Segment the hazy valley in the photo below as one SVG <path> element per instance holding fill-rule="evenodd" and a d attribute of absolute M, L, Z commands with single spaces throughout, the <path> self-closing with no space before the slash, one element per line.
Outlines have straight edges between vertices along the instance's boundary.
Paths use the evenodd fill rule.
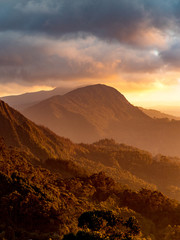
<path fill-rule="evenodd" d="M 180 233 L 178 226 L 180 210 L 180 159 L 176 157 L 179 153 L 178 134 L 180 124 L 178 120 L 160 119 L 150 117 L 129 103 L 124 96 L 114 89 L 103 85 L 96 85 L 78 89 L 60 96 L 53 96 L 24 110 L 26 116 L 31 115 L 31 119 L 43 126 L 38 125 L 28 119 L 4 102 L 0 100 L 0 162 L 1 194 L 0 198 L 1 204 L 1 216 L 7 216 L 1 218 L 0 229 L 0 235 L 2 239 L 51 239 L 55 240 L 64 239 L 115 239 L 160 239 L 165 240 L 173 239 L 174 233 L 179 239 Z M 90 224 L 97 224 L 97 222 L 102 221 L 98 228 L 93 228 Z M 108 221 L 115 219 L 113 225 Z M 167 152 L 169 156 L 159 154 Z M 151 150 L 154 154 L 142 149 Z M 78 143 L 73 143 L 68 137 Z M 79 222 L 84 217 L 83 224 Z M 168 139 L 173 141 L 171 146 Z M 50 130 L 44 126 L 49 126 Z"/>

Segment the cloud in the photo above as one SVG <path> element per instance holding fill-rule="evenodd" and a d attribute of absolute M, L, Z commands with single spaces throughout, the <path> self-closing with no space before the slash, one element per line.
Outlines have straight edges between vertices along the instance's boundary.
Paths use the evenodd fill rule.
<path fill-rule="evenodd" d="M 180 45 L 179 41 L 175 42 L 174 44 L 164 51 L 163 50 L 160 54 L 162 59 L 163 59 L 164 63 L 166 66 L 166 68 L 170 68 L 168 69 L 179 71 L 180 67 Z"/>
<path fill-rule="evenodd" d="M 20 34 L 12 32 L 5 34 L 0 34 L 0 82 L 17 82 L 32 85 L 36 82 L 36 84 L 47 83 L 52 82 L 53 84 L 61 80 L 67 81 L 70 80 L 97 79 L 109 78 L 116 75 L 117 76 L 127 72 L 130 73 L 151 73 L 157 71 L 162 66 L 161 58 L 154 54 L 148 49 L 141 50 L 127 47 L 123 45 L 115 43 L 112 44 L 102 41 L 95 37 L 80 38 L 78 39 L 60 40 L 36 36 L 24 36 Z"/>
<path fill-rule="evenodd" d="M 52 1 L 46 0 L 41 1 L 33 0 L 32 0 L 24 2 L 20 1 L 14 6 L 14 10 L 17 10 L 22 13 L 29 14 L 57 14 L 58 11 L 61 5 L 56 1 Z"/>
<path fill-rule="evenodd" d="M 102 60 L 102 55 L 101 51 L 104 47 L 99 42 L 99 51 L 97 45 L 98 45 L 97 40 L 93 38 L 64 41 L 58 41 L 42 37 L 22 36 L 21 34 L 13 33 L 9 33 L 6 35 L 0 34 L 0 83 L 15 82 L 30 84 L 52 81 L 53 82 L 61 80 L 78 79 L 100 77 L 107 75 L 115 68 L 114 62 L 107 62 Z"/>
<path fill-rule="evenodd" d="M 180 1 L 174 0 L 105 0 L 98 1 L 94 0 L 15 0 L 0 0 L 0 85 L 4 84 L 18 84 L 22 86 L 56 86 L 60 82 L 82 82 L 96 81 L 101 82 L 113 79 L 129 83 L 137 88 L 140 82 L 143 87 L 158 85 L 158 81 L 164 84 L 173 84 L 177 79 L 177 74 L 170 74 L 172 70 L 178 72 L 179 65 L 180 45 L 177 43 L 179 40 Z M 166 76 L 169 80 L 165 81 Z"/>
<path fill-rule="evenodd" d="M 161 37 L 162 33 L 170 28 L 173 28 L 176 19 L 179 19 L 179 15 L 175 13 L 180 7 L 176 0 L 132 0 L 104 0 L 100 1 L 90 0 L 31 0 L 27 1 L 19 0 L 15 1 L 11 0 L 6 1 L 2 0 L 0 4 L 0 31 L 18 31 L 42 34 L 57 37 L 73 37 L 85 34 L 90 34 L 105 40 L 114 40 L 123 43 L 129 44 L 144 45 L 142 46 L 156 44 L 157 38 Z M 150 41 L 148 42 L 147 33 L 153 30 L 156 38 L 154 42 L 152 36 Z"/>

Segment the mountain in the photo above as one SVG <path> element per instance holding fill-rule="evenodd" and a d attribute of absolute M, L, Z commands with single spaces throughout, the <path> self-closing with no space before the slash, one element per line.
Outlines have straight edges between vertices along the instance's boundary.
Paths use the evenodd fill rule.
<path fill-rule="evenodd" d="M 148 153 L 129 146 L 118 144 L 113 140 L 104 140 L 91 144 L 74 144 L 69 140 L 58 136 L 46 128 L 37 125 L 30 121 L 17 111 L 10 107 L 2 101 L 0 101 L 0 137 L 3 137 L 5 144 L 14 147 L 23 153 L 29 161 L 39 165 L 61 175 L 63 177 L 82 176 L 103 171 L 108 175 L 112 177 L 117 181 L 121 183 L 126 184 L 133 189 L 139 189 L 143 187 L 147 187 L 151 189 L 159 189 L 169 195 L 180 199 L 179 195 L 180 187 L 179 183 L 180 167 L 177 163 L 173 163 L 176 159 L 172 161 L 159 157 L 157 161 Z M 169 172 L 169 178 L 165 177 Z M 124 100 L 126 104 L 126 100 L 121 96 Z"/>
<path fill-rule="evenodd" d="M 76 142 L 92 142 L 104 137 L 111 136 L 111 130 L 114 124 L 116 125 L 118 122 L 137 121 L 147 119 L 148 121 L 148 117 L 128 102 L 123 95 L 113 88 L 103 85 L 98 84 L 77 89 L 62 96 L 55 96 L 31 107 L 26 109 L 23 114 L 37 123 L 47 126 L 59 135 L 67 137 Z"/>
<path fill-rule="evenodd" d="M 112 138 L 120 142 L 150 151 L 154 154 L 160 154 L 180 156 L 180 149 L 179 145 L 180 139 L 180 121 L 164 119 L 153 119 L 145 114 L 138 108 L 129 103 L 123 95 L 114 88 L 104 85 L 99 84 L 85 87 L 74 90 L 62 96 L 55 96 L 45 100 L 24 110 L 23 114 L 30 119 L 39 124 L 46 126 L 59 135 L 70 138 L 73 142 L 82 142 L 91 143 L 103 138 Z"/>
<path fill-rule="evenodd" d="M 140 107 L 138 108 L 145 113 L 147 115 L 152 118 L 157 118 L 159 119 L 166 118 L 170 120 L 180 120 L 180 117 L 177 117 L 172 115 L 166 114 L 157 110 L 151 109 L 147 109 Z"/>
<path fill-rule="evenodd" d="M 23 149 L 23 150 L 39 160 L 46 159 L 51 157 L 55 158 L 56 157 L 69 158 L 69 154 L 74 147 L 75 146 L 67 139 L 62 138 L 56 135 L 48 129 L 44 127 L 38 126 L 26 118 L 21 114 L 17 111 L 12 108 L 2 101 L 0 101 L 0 136 L 3 137 L 6 144 L 12 146 Z"/>
<path fill-rule="evenodd" d="M 176 105 L 157 105 L 152 108 L 155 109 L 156 109 L 167 114 L 175 116 L 180 117 L 180 108 L 177 104 L 176 102 Z"/>
<path fill-rule="evenodd" d="M 21 159 L 24 155 L 28 161 L 42 166 L 52 171 L 61 175 L 62 177 L 79 176 L 87 175 L 87 172 L 92 175 L 95 172 L 103 170 L 111 175 L 116 174 L 118 181 L 123 182 L 130 185 L 137 189 L 141 187 L 149 186 L 151 189 L 156 188 L 128 172 L 127 176 L 126 175 L 127 171 L 119 169 L 114 169 L 113 161 L 111 165 L 112 169 L 103 162 L 99 165 L 95 159 L 91 159 L 87 153 L 89 152 L 89 146 L 78 145 L 73 143 L 69 140 L 58 136 L 52 132 L 48 129 L 44 127 L 39 126 L 30 121 L 17 111 L 10 107 L 2 101 L 0 101 L 0 137 L 4 139 L 5 144 L 8 146 L 15 147 L 19 151 L 24 153 L 18 157 Z M 121 178 L 117 175 L 121 172 Z"/>
<path fill-rule="evenodd" d="M 46 128 L 37 125 L 30 121 L 17 111 L 10 107 L 2 101 L 0 101 L 0 137 L 4 137 L 5 145 L 15 147 L 24 154 L 18 158 L 21 159 L 24 155 L 28 161 L 32 162 L 61 175 L 64 178 L 76 176 L 84 176 L 102 171 L 120 183 L 125 184 L 136 190 L 145 187 L 151 189 L 159 189 L 169 196 L 180 200 L 180 177 L 180 166 L 179 159 L 175 158 L 171 158 L 160 156 L 154 157 L 149 153 L 123 144 L 119 144 L 112 140 L 105 139 L 91 144 L 74 144 L 69 140 L 58 136 Z M 120 97 L 124 100 L 124 104 L 131 105 L 126 101 L 124 97 L 120 95 Z M 138 116 L 139 111 L 138 109 L 137 114 Z"/>
<path fill-rule="evenodd" d="M 0 99 L 8 104 L 12 107 L 18 110 L 22 110 L 41 101 L 45 100 L 43 99 L 49 98 L 56 95 L 61 95 L 66 93 L 73 89 L 71 88 L 58 87 L 54 89 L 49 91 L 40 91 L 36 92 L 26 93 L 19 95 L 10 96 L 2 97 Z"/>

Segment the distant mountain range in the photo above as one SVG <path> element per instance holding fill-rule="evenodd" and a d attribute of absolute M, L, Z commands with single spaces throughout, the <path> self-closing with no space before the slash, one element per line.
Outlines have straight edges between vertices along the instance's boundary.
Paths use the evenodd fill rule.
<path fill-rule="evenodd" d="M 144 109 L 146 108 L 139 107 L 140 110 L 144 112 L 144 113 L 152 118 L 163 119 L 161 118 L 166 118 L 170 120 L 180 120 L 180 117 L 178 117 L 168 114 L 166 114 L 160 111 L 152 109 Z"/>
<path fill-rule="evenodd" d="M 123 95 L 114 88 L 104 85 L 98 84 L 77 89 L 67 93 L 62 96 L 54 96 L 30 107 L 21 112 L 25 115 L 25 116 L 37 123 L 48 127 L 57 134 L 61 136 L 67 137 L 76 142 L 82 142 L 91 143 L 103 138 L 113 138 L 117 141 L 143 149 L 150 151 L 155 154 L 161 153 L 168 155 L 175 155 L 180 156 L 180 149 L 179 145 L 180 139 L 180 121 L 171 121 L 168 119 L 154 119 L 150 117 L 138 108 L 129 103 Z"/>
<path fill-rule="evenodd" d="M 56 95 L 61 95 L 66 93 L 73 89 L 74 88 L 68 88 L 58 87 L 54 89 L 49 91 L 42 91 L 27 93 L 19 95 L 8 96 L 6 97 L 1 97 L 0 99 L 7 103 L 12 107 L 18 110 L 22 110 L 39 102 Z"/>

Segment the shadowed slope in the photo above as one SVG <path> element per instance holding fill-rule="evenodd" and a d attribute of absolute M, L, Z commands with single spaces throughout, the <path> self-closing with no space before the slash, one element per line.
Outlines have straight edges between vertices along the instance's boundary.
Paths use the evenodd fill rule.
<path fill-rule="evenodd" d="M 19 147 L 32 154 L 36 157 L 42 159 L 46 159 L 49 157 L 64 157 L 68 158 L 71 152 L 75 145 L 72 144 L 69 140 L 59 137 L 46 128 L 38 126 L 29 120 L 25 118 L 25 117 L 2 101 L 0 101 L 0 136 L 4 138 L 6 144 L 17 147 Z"/>

